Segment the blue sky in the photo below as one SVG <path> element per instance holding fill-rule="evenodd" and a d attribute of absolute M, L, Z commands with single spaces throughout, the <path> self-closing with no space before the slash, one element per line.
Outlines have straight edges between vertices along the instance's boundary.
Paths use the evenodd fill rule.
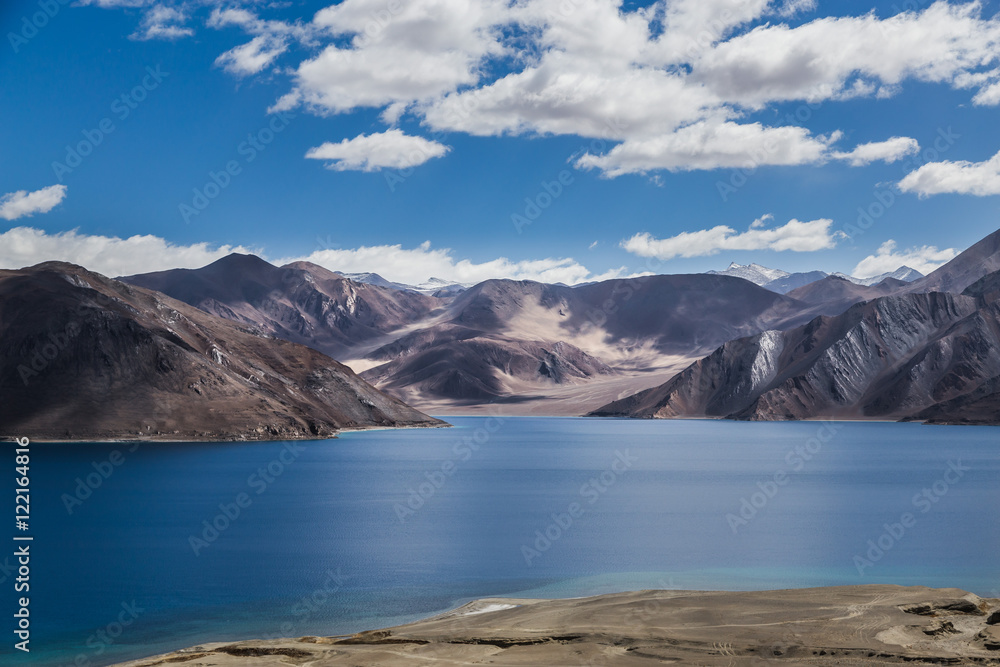
<path fill-rule="evenodd" d="M 596 0 L 346 0 L 342 3 L 94 0 L 88 4 L 12 0 L 1 8 L 0 83 L 0 267 L 15 268 L 47 259 L 66 259 L 112 275 L 207 263 L 233 249 L 256 250 L 272 261 L 307 258 L 334 269 L 373 272 L 415 283 L 433 275 L 466 282 L 501 276 L 571 282 L 643 272 L 690 273 L 751 261 L 792 271 L 819 270 L 875 274 L 903 263 L 927 271 L 1000 226 L 1000 126 L 1000 27 L 996 3 L 677 0 L 642 5 Z M 876 214 L 859 234 L 859 208 Z M 76 163 L 66 147 L 92 149 Z"/>

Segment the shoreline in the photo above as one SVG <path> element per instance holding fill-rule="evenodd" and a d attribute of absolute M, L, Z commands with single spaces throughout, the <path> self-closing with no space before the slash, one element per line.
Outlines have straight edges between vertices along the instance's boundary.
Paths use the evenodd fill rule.
<path fill-rule="evenodd" d="M 868 585 L 739 592 L 715 591 L 648 590 L 568 599 L 482 598 L 413 623 L 350 635 L 208 643 L 124 663 L 115 667 L 151 667 L 179 663 L 192 667 L 307 664 L 316 667 L 348 665 L 392 667 L 425 664 L 468 665 L 648 665 L 669 663 L 713 666 L 750 665 L 891 665 L 909 663 L 1000 665 L 1000 599 L 979 597 L 962 589 Z"/>
<path fill-rule="evenodd" d="M 165 437 L 109 438 L 52 439 L 27 435 L 32 444 L 76 444 L 80 443 L 99 444 L 190 443 L 194 444 L 209 443 L 256 443 L 279 442 L 312 442 L 337 439 L 340 434 L 371 431 L 386 431 L 443 428 L 452 428 L 450 423 L 438 420 L 442 423 L 414 424 L 394 426 L 350 427 L 338 429 L 336 433 L 330 436 L 318 437 L 246 438 L 233 437 L 229 438 Z"/>

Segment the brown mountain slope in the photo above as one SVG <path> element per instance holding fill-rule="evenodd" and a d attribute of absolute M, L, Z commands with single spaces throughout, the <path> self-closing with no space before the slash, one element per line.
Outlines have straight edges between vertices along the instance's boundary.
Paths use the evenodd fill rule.
<path fill-rule="evenodd" d="M 306 345 L 335 358 L 341 358 L 351 348 L 426 317 L 444 303 L 436 297 L 355 282 L 309 262 L 297 262 L 279 268 L 253 255 L 232 254 L 200 269 L 180 269 L 123 277 L 122 281 L 161 292 L 212 314 L 241 323 L 257 326 L 281 338 Z"/>
<path fill-rule="evenodd" d="M 941 267 L 922 278 L 910 284 L 903 290 L 910 293 L 918 293 L 935 291 L 942 292 L 960 293 L 973 283 L 987 274 L 1000 270 L 1000 230 L 997 230 L 975 244 Z"/>
<path fill-rule="evenodd" d="M 573 288 L 527 281 L 489 280 L 474 286 L 454 300 L 439 319 L 366 354 L 365 361 L 372 366 L 362 377 L 398 396 L 418 404 L 427 399 L 471 403 L 495 400 L 514 401 L 555 386 L 610 381 L 613 376 L 664 368 L 679 357 L 690 357 L 734 337 L 760 331 L 774 323 L 788 321 L 802 306 L 797 302 L 741 279 L 725 276 L 696 274 L 609 281 Z M 649 385 L 649 377 L 637 375 L 634 382 Z"/>
<path fill-rule="evenodd" d="M 786 293 L 788 296 L 809 305 L 808 312 L 814 316 L 819 315 L 835 316 L 842 313 L 854 304 L 898 292 L 909 284 L 889 278 L 873 286 L 860 285 L 835 275 L 831 275 Z"/>
<path fill-rule="evenodd" d="M 441 409 L 500 401 L 515 404 L 529 397 L 539 400 L 568 388 L 593 383 L 608 383 L 609 398 L 621 393 L 623 386 L 634 390 L 650 384 L 649 371 L 672 369 L 732 338 L 799 321 L 802 304 L 741 279 L 712 275 L 655 276 L 605 282 L 573 288 L 527 281 L 488 280 L 449 300 L 356 283 L 311 264 L 298 263 L 279 268 L 252 256 L 233 255 L 201 269 L 170 271 L 124 278 L 129 282 L 157 289 L 208 312 L 242 323 L 256 325 L 278 336 L 336 355 L 374 384 L 409 402 Z M 639 386 L 627 384 L 630 373 Z"/>
<path fill-rule="evenodd" d="M 106 439 L 148 437 L 209 440 L 329 437 L 339 429 L 381 426 L 432 426 L 439 422 L 374 389 L 347 368 L 319 352 L 219 318 L 155 292 L 115 281 L 70 264 L 52 262 L 17 271 L 0 271 L 0 431 L 11 435 L 53 439 Z"/>
<path fill-rule="evenodd" d="M 822 418 L 911 418 L 936 405 L 937 409 L 925 418 L 946 419 L 946 412 L 967 406 L 962 420 L 999 423 L 1000 415 L 989 410 L 990 383 L 1000 372 L 1000 303 L 963 296 L 937 293 L 884 297 L 854 306 L 838 317 L 820 317 L 803 326 L 784 331 L 773 331 L 729 342 L 704 359 L 697 361 L 665 384 L 598 409 L 592 414 L 659 418 L 705 416 L 760 420 Z"/>

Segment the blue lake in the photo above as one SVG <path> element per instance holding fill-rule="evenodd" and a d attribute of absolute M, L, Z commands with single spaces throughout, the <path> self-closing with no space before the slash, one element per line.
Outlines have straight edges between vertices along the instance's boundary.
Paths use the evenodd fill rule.
<path fill-rule="evenodd" d="M 350 433 L 333 440 L 301 443 L 140 444 L 32 444 L 31 655 L 13 651 L 13 620 L 8 612 L 0 658 L 4 664 L 103 665 L 204 642 L 262 637 L 341 634 L 413 620 L 482 596 L 565 597 L 644 588 L 757 589 L 872 583 L 961 587 L 985 596 L 1000 597 L 1000 429 L 881 423 L 756 423 L 471 417 L 448 419 L 456 428 Z M 7 610 L 14 611 L 12 556 L 0 557 Z"/>

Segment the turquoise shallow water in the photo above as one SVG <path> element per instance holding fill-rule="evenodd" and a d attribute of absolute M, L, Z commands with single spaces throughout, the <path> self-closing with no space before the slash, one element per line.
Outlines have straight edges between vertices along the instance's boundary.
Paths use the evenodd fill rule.
<path fill-rule="evenodd" d="M 407 621 L 483 596 L 569 597 L 641 588 L 758 589 L 884 582 L 962 587 L 983 595 L 1000 596 L 1000 523 L 995 518 L 1000 499 L 1000 430 L 986 427 L 938 427 L 881 423 L 739 423 L 708 421 L 639 421 L 547 418 L 449 418 L 455 429 L 355 432 L 334 440 L 303 443 L 199 444 L 116 444 L 32 444 L 31 656 L 15 652 L 10 638 L 0 648 L 3 664 L 102 665 L 212 640 L 344 633 Z M 2 585 L 12 599 L 13 578 L 1 571 Z M 4 637 L 13 638 L 10 615 Z"/>

